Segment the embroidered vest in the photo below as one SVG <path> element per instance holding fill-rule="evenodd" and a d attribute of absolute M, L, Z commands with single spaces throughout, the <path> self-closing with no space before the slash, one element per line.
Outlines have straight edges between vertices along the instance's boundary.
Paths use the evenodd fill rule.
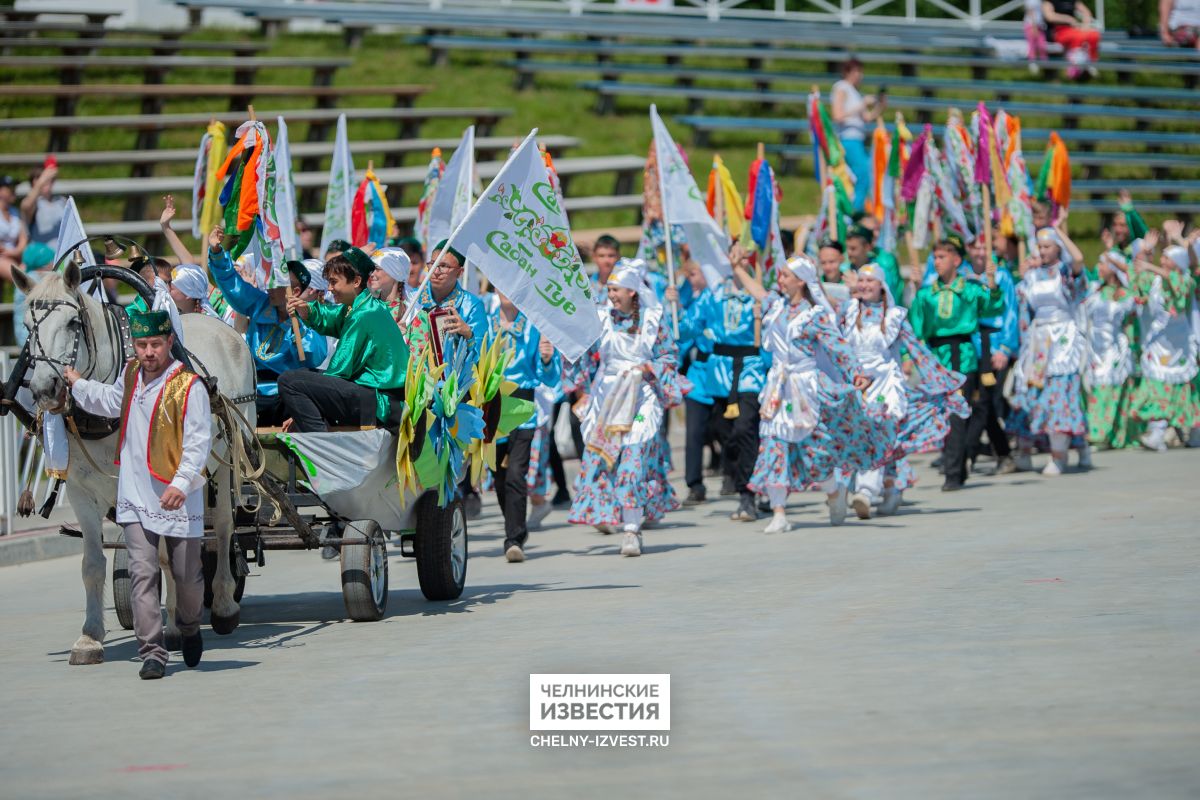
<path fill-rule="evenodd" d="M 156 400 L 152 414 L 147 443 L 147 462 L 150 474 L 156 479 L 168 484 L 174 477 L 182 455 L 184 420 L 186 414 L 188 394 L 199 377 L 180 365 L 164 382 Z M 131 359 L 126 366 L 121 417 L 121 425 L 115 464 L 120 465 L 120 454 L 123 446 L 132 399 L 140 369 L 137 359 Z"/>

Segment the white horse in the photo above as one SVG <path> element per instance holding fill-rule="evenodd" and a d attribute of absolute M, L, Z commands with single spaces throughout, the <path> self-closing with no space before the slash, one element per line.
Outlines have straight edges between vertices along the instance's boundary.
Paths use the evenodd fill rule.
<path fill-rule="evenodd" d="M 33 360 L 27 377 L 35 403 L 42 411 L 61 412 L 68 408 L 67 388 L 61 373 L 68 364 L 93 380 L 115 382 L 123 366 L 123 343 L 111 333 L 101 303 L 80 291 L 80 267 L 70 263 L 61 274 L 50 273 L 36 284 L 20 270 L 13 269 L 13 282 L 28 296 L 24 323 L 30 332 L 29 351 Z M 85 619 L 81 634 L 71 649 L 70 664 L 103 663 L 105 630 L 103 604 L 106 563 L 102 540 L 102 521 L 116 502 L 117 486 L 114 462 L 118 437 L 116 433 L 100 440 L 81 441 L 72 436 L 66 492 L 83 533 L 84 547 L 82 574 L 86 599 Z M 255 372 L 249 347 L 235 330 L 218 320 L 195 313 L 182 316 L 183 337 L 190 351 L 217 381 L 218 390 L 227 397 L 252 398 L 255 392 Z M 217 634 L 231 633 L 238 625 L 240 610 L 234 598 L 235 583 L 229 557 L 234 524 L 230 467 L 211 457 L 208 466 L 210 485 L 215 491 L 216 503 L 208 508 L 217 544 L 211 624 Z M 179 635 L 174 616 L 174 588 L 169 569 L 164 571 L 167 578 L 167 640 L 177 640 Z M 214 413 L 214 454 L 227 462 L 228 442 L 217 437 L 217 419 Z M 256 418 L 254 401 L 250 398 L 237 407 L 253 427 Z"/>

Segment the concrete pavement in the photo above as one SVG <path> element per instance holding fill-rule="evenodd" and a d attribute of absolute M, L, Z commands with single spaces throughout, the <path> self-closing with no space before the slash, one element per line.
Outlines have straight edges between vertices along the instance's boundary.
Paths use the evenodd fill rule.
<path fill-rule="evenodd" d="M 1182 798 L 1200 795 L 1200 553 L 1195 502 L 1200 452 L 1177 450 L 1166 453 L 1099 453 L 1095 472 L 1047 480 L 1031 474 L 973 481 L 965 492 L 943 495 L 927 467 L 902 516 L 828 528 L 819 495 L 794 498 L 798 529 L 778 536 L 729 520 L 730 499 L 670 515 L 665 527 L 648 532 L 642 559 L 617 557 L 618 539 L 566 526 L 559 511 L 533 536 L 526 564 L 506 564 L 494 498 L 471 532 L 467 591 L 459 602 L 430 604 L 420 596 L 412 563 L 394 556 L 388 617 L 377 623 L 345 623 L 336 565 L 309 553 L 275 553 L 248 581 L 240 629 L 226 638 L 205 631 L 207 653 L 197 671 L 172 661 L 166 681 L 140 683 L 131 634 L 110 630 L 105 665 L 71 668 L 65 661 L 83 618 L 78 559 L 60 559 L 0 569 L 0 678 L 5 684 L 0 783 L 10 797 L 399 797 L 574 797 L 999 798 Z M 529 746 L 527 675 L 532 672 L 670 672 L 673 696 L 670 747 L 663 749 L 540 749 Z"/>

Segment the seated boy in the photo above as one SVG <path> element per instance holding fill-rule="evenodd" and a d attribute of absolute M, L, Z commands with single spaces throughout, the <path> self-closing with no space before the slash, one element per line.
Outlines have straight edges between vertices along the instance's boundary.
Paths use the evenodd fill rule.
<path fill-rule="evenodd" d="M 326 262 L 323 273 L 338 305 L 307 302 L 298 297 L 289 297 L 287 307 L 318 333 L 339 339 L 326 373 L 301 370 L 288 371 L 279 377 L 278 386 L 289 420 L 284 427 L 304 432 L 324 432 L 332 425 L 368 427 L 379 425 L 396 427 L 402 412 L 402 393 L 409 355 L 408 346 L 386 305 L 368 291 L 368 280 L 375 267 L 370 257 L 357 248 L 351 248 Z"/>
<path fill-rule="evenodd" d="M 240 275 L 229 252 L 222 248 L 220 229 L 214 229 L 209 238 L 208 268 L 225 301 L 237 313 L 247 318 L 248 322 L 244 336 L 253 356 L 257 375 L 257 413 L 259 426 L 279 425 L 285 418 L 276 383 L 280 374 L 297 369 L 316 369 L 328 355 L 328 344 L 325 337 L 305 325 L 300 326 L 302 347 L 305 354 L 303 362 L 299 359 L 290 320 L 281 307 L 283 298 L 276 297 L 252 284 Z M 291 275 L 291 294 L 299 294 L 303 300 L 317 299 L 319 293 L 310 288 L 301 290 L 299 279 Z M 284 289 L 270 290 L 282 294 Z"/>

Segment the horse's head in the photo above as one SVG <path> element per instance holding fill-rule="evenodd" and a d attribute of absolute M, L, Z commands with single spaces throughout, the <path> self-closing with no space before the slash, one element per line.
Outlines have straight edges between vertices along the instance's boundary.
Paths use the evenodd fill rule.
<path fill-rule="evenodd" d="M 81 269 L 72 262 L 62 273 L 48 272 L 37 283 L 22 271 L 13 269 L 14 284 L 26 294 L 24 323 L 29 333 L 28 343 L 31 360 L 29 383 L 34 400 L 40 409 L 55 412 L 62 411 L 66 404 L 67 387 L 62 373 L 69 366 L 85 373 L 94 368 L 97 354 L 90 343 L 94 341 L 85 301 L 79 289 Z"/>

